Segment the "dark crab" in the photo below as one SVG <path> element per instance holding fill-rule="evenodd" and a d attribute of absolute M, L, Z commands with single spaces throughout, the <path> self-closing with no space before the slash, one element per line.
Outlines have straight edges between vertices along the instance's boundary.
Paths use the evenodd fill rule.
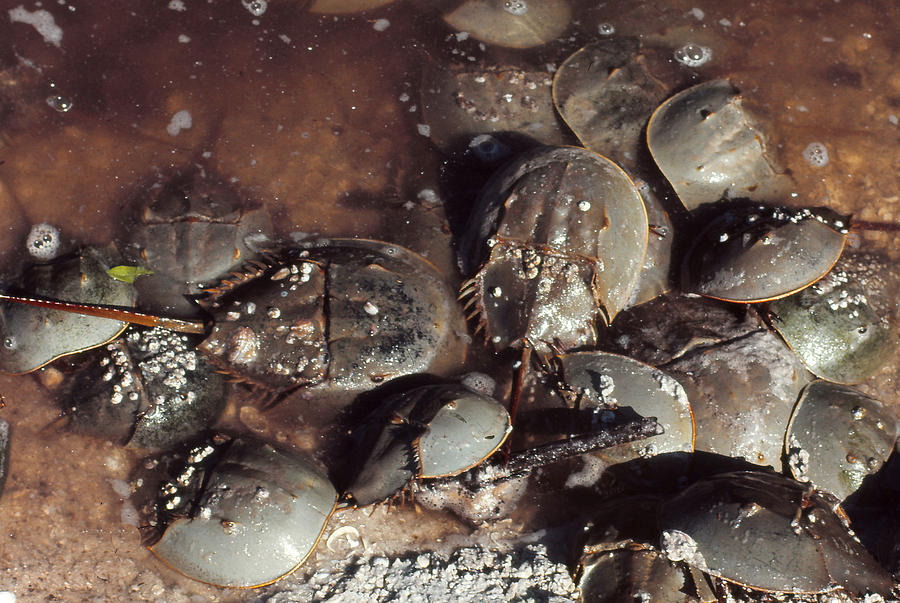
<path fill-rule="evenodd" d="M 844 517 L 835 511 L 835 499 L 781 475 L 757 471 L 737 471 L 704 477 L 675 495 L 644 494 L 613 500 L 599 506 L 574 544 L 574 573 L 587 600 L 620 601 L 625 593 L 647 600 L 641 593 L 652 594 L 652 601 L 687 602 L 722 600 L 726 593 L 751 600 L 768 600 L 767 594 L 781 600 L 787 595 L 813 601 L 810 596 L 823 593 L 841 594 L 845 600 L 861 600 L 872 593 L 887 597 L 892 593 L 892 579 L 851 535 Z"/>
<path fill-rule="evenodd" d="M 647 245 L 648 223 L 643 201 L 630 178 L 615 163 L 584 149 L 572 147 L 545 147 L 522 156 L 494 175 L 480 194 L 460 244 L 461 268 L 472 277 L 464 286 L 461 297 L 471 297 L 468 303 L 495 349 L 520 348 L 524 353 L 518 381 L 520 389 L 531 348 L 546 353 L 554 342 L 566 349 L 593 344 L 598 323 L 607 324 L 627 304 L 635 287 Z M 513 410 L 517 404 L 517 393 L 513 399 Z"/>
<path fill-rule="evenodd" d="M 95 354 L 89 365 L 71 377 L 65 389 L 64 400 L 74 428 L 136 448 L 164 449 L 189 439 L 213 425 L 224 409 L 227 398 L 226 382 L 223 375 L 213 370 L 186 335 L 158 328 L 132 328 L 122 337 L 108 344 L 102 353 Z"/>
<path fill-rule="evenodd" d="M 39 307 L 78 312 L 207 335 L 198 346 L 214 366 L 238 379 L 276 393 L 302 386 L 319 386 L 316 392 L 358 392 L 395 377 L 420 372 L 440 373 L 457 367 L 463 359 L 464 322 L 452 294 L 436 270 L 427 261 L 403 247 L 381 242 L 357 239 L 336 239 L 295 249 L 251 263 L 207 294 L 199 303 L 210 315 L 210 325 L 125 311 L 44 300 L 3 297 Z"/>
<path fill-rule="evenodd" d="M 762 472 L 737 472 L 717 475 L 694 484 L 659 507 L 660 548 L 671 561 L 681 560 L 706 573 L 753 590 L 781 593 L 824 593 L 840 588 L 851 597 L 862 597 L 873 592 L 885 597 L 892 595 L 892 578 L 849 533 L 845 520 L 836 513 L 834 500 L 805 485 L 780 475 Z"/>
<path fill-rule="evenodd" d="M 268 246 L 272 225 L 264 209 L 249 209 L 233 187 L 205 168 L 193 166 L 150 188 L 158 188 L 153 199 L 138 209 L 138 227 L 129 229 L 129 244 L 123 247 L 131 261 L 143 263 L 153 273 L 136 280 L 140 308 L 169 315 L 195 316 L 198 310 L 183 296 L 200 294 L 203 288 L 217 281 L 222 275 L 255 257 L 260 248 Z"/>
<path fill-rule="evenodd" d="M 832 269 L 843 251 L 850 225 L 850 219 L 826 208 L 796 209 L 770 206 L 741 201 L 721 201 L 708 209 L 716 214 L 695 239 L 684 260 L 682 267 L 682 287 L 685 291 L 734 302 L 759 302 L 781 298 L 804 289 L 821 278 Z"/>
<path fill-rule="evenodd" d="M 417 388 L 384 400 L 356 435 L 358 442 L 351 456 L 355 474 L 345 493 L 356 505 L 365 505 L 384 500 L 404 488 L 414 479 L 430 479 L 456 475 L 481 463 L 502 445 L 512 429 L 507 411 L 495 400 L 458 385 L 436 385 Z"/>

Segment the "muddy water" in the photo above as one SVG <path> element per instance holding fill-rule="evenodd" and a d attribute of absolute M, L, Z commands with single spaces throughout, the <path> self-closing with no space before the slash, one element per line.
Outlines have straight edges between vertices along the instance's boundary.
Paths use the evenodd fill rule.
<path fill-rule="evenodd" d="M 263 14 L 254 17 L 239 1 L 85 2 L 66 0 L 45 4 L 0 0 L 0 252 L 4 275 L 14 274 L 24 260 L 23 241 L 32 223 L 48 222 L 61 228 L 66 246 L 126 242 L 136 225 L 130 217 L 153 185 L 184 166 L 198 164 L 230 181 L 248 203 L 269 209 L 281 240 L 309 234 L 377 237 L 409 246 L 430 258 L 456 284 L 450 232 L 471 201 L 465 194 L 484 174 L 465 175 L 419 132 L 423 119 L 418 87 L 422 71 L 430 63 L 462 62 L 547 68 L 598 36 L 600 24 L 613 24 L 616 33 L 677 47 L 691 41 L 711 48 L 714 56 L 705 66 L 684 73 L 685 83 L 728 76 L 759 116 L 780 161 L 794 179 L 798 204 L 827 205 L 867 220 L 900 220 L 900 128 L 900 77 L 894 68 L 900 55 L 900 8 L 891 0 L 860 2 L 575 2 L 574 20 L 561 38 L 535 50 L 513 51 L 487 46 L 455 33 L 418 3 L 398 1 L 368 13 L 338 17 L 309 14 L 301 1 L 272 0 Z M 12 591 L 22 600 L 252 600 L 260 594 L 226 591 L 191 582 L 157 562 L 140 544 L 128 482 L 142 455 L 69 432 L 60 426 L 54 383 L 45 376 L 0 377 L 1 417 L 12 425 L 11 471 L 0 504 L 0 591 Z M 369 552 L 385 553 L 504 537 L 546 526 L 539 504 L 526 502 L 507 520 L 480 531 L 445 515 L 411 507 L 345 515 L 334 522 L 358 528 Z M 316 449 L 321 437 L 299 427 L 318 420 L 314 400 L 290 399 L 268 415 L 255 409 L 250 391 L 234 391 L 228 424 L 294 447 Z M 893 404 L 896 361 L 865 385 Z M 10 11 L 21 7 L 26 11 L 46 10 L 57 30 L 13 21 Z M 308 567 L 345 555 L 361 553 L 337 542 L 314 553 Z M 896 255 L 896 242 L 884 235 L 863 234 L 861 246 Z M 826 145 L 830 162 L 819 168 L 804 160 L 803 151 L 813 141 Z M 445 207 L 420 200 L 419 191 L 431 188 L 456 204 Z M 501 382 L 509 382 L 506 358 L 496 369 Z M 479 348 L 470 364 L 480 366 L 488 354 Z"/>

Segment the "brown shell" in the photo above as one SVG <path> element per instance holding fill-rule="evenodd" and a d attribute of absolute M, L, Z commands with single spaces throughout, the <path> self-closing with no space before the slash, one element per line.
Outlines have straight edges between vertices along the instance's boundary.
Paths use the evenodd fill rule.
<path fill-rule="evenodd" d="M 316 242 L 305 249 L 291 249 L 264 262 L 253 263 L 214 290 L 201 303 L 212 315 L 214 324 L 208 337 L 199 346 L 222 371 L 273 391 L 320 383 L 340 391 L 360 391 L 386 380 L 411 373 L 452 371 L 464 358 L 462 335 L 465 331 L 461 313 L 451 291 L 431 263 L 403 247 L 377 241 L 354 239 L 338 239 Z"/>
<path fill-rule="evenodd" d="M 595 340 L 594 327 L 598 319 L 607 324 L 627 303 L 636 285 L 647 246 L 648 224 L 644 203 L 630 178 L 612 161 L 585 149 L 573 147 L 544 147 L 523 156 L 495 175 L 482 191 L 460 244 L 463 272 L 476 273 L 462 293 L 473 295 L 476 312 L 486 324 L 486 335 L 498 349 L 530 343 L 540 348 L 557 339 L 566 347 L 584 346 Z M 490 256 L 479 270 L 486 244 Z"/>

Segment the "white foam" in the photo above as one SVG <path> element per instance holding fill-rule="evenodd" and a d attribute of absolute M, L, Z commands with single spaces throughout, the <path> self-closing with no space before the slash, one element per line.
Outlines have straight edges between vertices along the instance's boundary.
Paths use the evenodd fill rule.
<path fill-rule="evenodd" d="M 174 114 L 166 128 L 169 135 L 173 136 L 177 136 L 182 129 L 190 129 L 192 126 L 192 118 L 190 112 L 186 110 L 181 110 Z"/>
<path fill-rule="evenodd" d="M 21 4 L 19 6 L 8 11 L 11 22 L 20 22 L 33 26 L 43 38 L 45 42 L 60 48 L 63 36 L 63 32 L 61 28 L 55 24 L 55 20 L 52 14 L 45 10 L 37 10 L 33 12 L 29 12 Z"/>

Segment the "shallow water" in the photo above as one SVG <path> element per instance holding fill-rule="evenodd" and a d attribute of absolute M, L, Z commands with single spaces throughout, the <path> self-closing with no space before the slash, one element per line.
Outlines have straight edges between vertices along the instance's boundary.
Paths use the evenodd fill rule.
<path fill-rule="evenodd" d="M 151 186 L 177 170 L 196 163 L 230 181 L 249 204 L 269 209 L 280 241 L 304 234 L 380 238 L 408 246 L 432 260 L 455 286 L 458 282 L 450 236 L 472 199 L 466 193 L 485 176 L 443 156 L 419 130 L 423 122 L 419 83 L 428 64 L 458 62 L 547 68 L 599 36 L 600 24 L 612 24 L 618 36 L 630 35 L 676 48 L 690 42 L 711 48 L 713 58 L 697 69 L 684 68 L 683 85 L 728 76 L 758 115 L 770 146 L 794 180 L 799 205 L 826 205 L 864 220 L 900 221 L 900 125 L 900 73 L 900 8 L 893 0 L 806 2 L 587 2 L 573 3 L 575 19 L 559 40 L 525 51 L 495 48 L 455 35 L 438 16 L 402 0 L 360 15 L 326 16 L 308 13 L 300 1 L 272 0 L 262 15 L 254 16 L 239 2 L 80 2 L 28 3 L 0 0 L 0 208 L 6 228 L 0 228 L 0 252 L 5 276 L 15 275 L 24 260 L 24 239 L 31 225 L 45 221 L 60 227 L 65 247 L 127 241 Z M 0 591 L 12 591 L 22 600 L 191 600 L 251 600 L 260 594 L 225 591 L 186 580 L 154 559 L 140 544 L 140 534 L 129 515 L 127 482 L 142 455 L 61 429 L 52 385 L 45 376 L 0 377 L 1 417 L 13 426 L 10 475 L 0 502 Z M 429 548 L 437 537 L 446 545 L 502 538 L 551 524 L 537 502 L 516 510 L 516 519 L 477 531 L 442 514 L 409 507 L 346 515 L 327 530 L 353 523 L 372 553 L 393 553 Z M 265 415 L 252 406 L 253 394 L 237 389 L 226 422 L 290 446 L 316 448 L 320 435 L 293 429 L 323 420 L 314 403 L 298 396 Z M 896 360 L 864 385 L 894 405 Z M 12 19 L 20 5 L 25 11 L 46 10 L 62 35 Z M 862 234 L 861 246 L 897 257 L 895 242 L 885 234 Z M 826 146 L 829 162 L 820 168 L 807 160 L 803 150 L 816 141 Z M 308 563 L 310 570 L 349 551 L 321 546 Z M 451 202 L 446 208 L 420 200 L 423 189 L 433 189 Z M 502 389 L 510 387 L 506 357 L 496 368 Z M 478 344 L 471 366 L 492 359 Z"/>

